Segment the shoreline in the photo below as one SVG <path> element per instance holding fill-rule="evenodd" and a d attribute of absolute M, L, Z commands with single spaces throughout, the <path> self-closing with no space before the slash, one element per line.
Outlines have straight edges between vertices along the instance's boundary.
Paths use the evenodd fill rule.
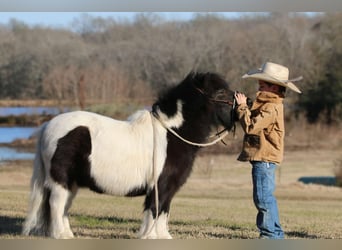
<path fill-rule="evenodd" d="M 34 114 L 30 115 L 26 114 L 22 115 L 16 115 L 4 116 L 0 116 L 0 127 L 17 127 L 15 126 L 22 127 L 37 127 L 44 123 L 45 122 L 51 120 L 54 116 L 55 115 L 45 114 L 40 114 L 42 115 Z"/>
<path fill-rule="evenodd" d="M 69 101 L 47 100 L 45 99 L 32 99 L 22 100 L 18 99 L 14 100 L 0 99 L 0 107 L 28 107 L 26 106 L 35 107 L 58 107 L 73 106 L 76 104 Z"/>
<path fill-rule="evenodd" d="M 0 147 L 4 147 L 20 149 L 35 149 L 36 142 L 36 138 L 29 138 L 27 139 L 16 139 L 11 142 L 7 143 L 0 143 Z"/>

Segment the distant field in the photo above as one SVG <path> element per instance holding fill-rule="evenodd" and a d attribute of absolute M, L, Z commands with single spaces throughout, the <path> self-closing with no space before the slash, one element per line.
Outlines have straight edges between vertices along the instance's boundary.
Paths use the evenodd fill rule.
<path fill-rule="evenodd" d="M 214 155 L 206 154 L 197 158 L 193 173 L 187 183 L 175 197 L 172 204 L 169 227 L 172 237 L 179 239 L 250 239 L 257 238 L 258 234 L 254 224 L 256 211 L 253 204 L 251 192 L 250 168 L 249 164 L 235 161 L 237 155 Z M 277 186 L 276 195 L 278 199 L 280 214 L 280 219 L 288 239 L 321 239 L 342 238 L 341 222 L 342 218 L 342 192 L 341 188 L 310 184 L 306 185 L 298 182 L 298 178 L 305 176 L 334 176 L 334 161 L 342 156 L 340 150 L 311 150 L 305 151 L 294 151 L 286 152 L 284 164 L 277 171 Z M 143 197 L 135 198 L 116 197 L 96 194 L 86 190 L 81 190 L 75 200 L 70 212 L 70 218 L 71 226 L 77 238 L 125 239 L 134 238 L 139 228 L 142 216 Z M 27 238 L 20 235 L 21 227 L 27 210 L 32 161 L 17 162 L 7 163 L 0 165 L 0 239 L 18 239 Z"/>

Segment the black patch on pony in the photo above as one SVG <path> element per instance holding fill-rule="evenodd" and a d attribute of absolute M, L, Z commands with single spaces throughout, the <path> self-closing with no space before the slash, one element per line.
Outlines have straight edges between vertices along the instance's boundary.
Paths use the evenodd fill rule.
<path fill-rule="evenodd" d="M 145 195 L 147 191 L 147 186 L 142 186 L 144 187 L 135 188 L 129 191 L 125 196 L 128 197 L 133 197 Z"/>
<path fill-rule="evenodd" d="M 79 126 L 70 131 L 63 137 L 58 140 L 57 147 L 51 161 L 51 167 L 50 174 L 54 181 L 60 184 L 65 188 L 71 190 L 73 185 L 76 184 L 81 187 L 88 187 L 95 192 L 104 193 L 96 184 L 94 180 L 90 175 L 90 166 L 89 157 L 92 149 L 90 132 L 88 128 L 84 126 Z"/>
<path fill-rule="evenodd" d="M 222 126 L 229 130 L 234 127 L 233 107 L 227 104 L 228 102 L 232 103 L 234 100 L 234 92 L 230 90 L 227 82 L 220 76 L 214 73 L 197 73 L 191 72 L 180 84 L 161 95 L 156 103 L 153 105 L 152 112 L 157 113 L 158 109 L 169 117 L 174 116 L 177 112 L 177 102 L 181 101 L 183 105 L 182 114 L 185 121 L 180 128 L 174 128 L 177 133 L 188 140 L 199 143 L 206 142 L 207 138 L 211 132 L 213 127 Z M 159 211 L 169 213 L 170 205 L 172 199 L 175 194 L 186 181 L 191 173 L 194 160 L 200 147 L 187 144 L 169 132 L 167 134 L 168 141 L 167 150 L 167 156 L 163 170 L 158 180 L 159 196 Z M 152 192 L 148 193 L 145 200 L 145 210 L 150 209 L 156 218 L 155 195 L 153 188 Z M 222 101 L 227 101 L 227 103 L 221 102 Z"/>

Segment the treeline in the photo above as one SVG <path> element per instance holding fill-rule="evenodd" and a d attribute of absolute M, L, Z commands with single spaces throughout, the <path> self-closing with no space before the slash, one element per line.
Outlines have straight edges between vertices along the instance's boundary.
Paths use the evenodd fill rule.
<path fill-rule="evenodd" d="M 290 68 L 291 77 L 303 75 L 304 80 L 297 84 L 303 91 L 302 96 L 288 92 L 289 103 L 293 112 L 305 114 L 309 122 L 323 121 L 327 123 L 339 122 L 342 116 L 342 14 L 338 13 L 310 16 L 300 14 L 275 13 L 267 15 L 254 15 L 244 16 L 238 19 L 227 19 L 217 14 L 199 14 L 189 21 L 167 21 L 157 14 L 137 14 L 133 21 L 125 21 L 108 18 L 99 18 L 86 14 L 81 15 L 71 24 L 69 29 L 62 29 L 39 26 L 32 27 L 15 19 L 6 24 L 0 24 L 0 99 L 56 99 L 60 101 L 71 101 L 76 105 L 83 107 L 92 103 L 109 103 L 129 100 L 149 104 L 153 102 L 156 92 L 170 85 L 177 83 L 190 71 L 214 71 L 224 76 L 233 89 L 245 92 L 252 97 L 257 87 L 246 80 L 241 81 L 241 75 L 268 60 L 286 65 Z"/>

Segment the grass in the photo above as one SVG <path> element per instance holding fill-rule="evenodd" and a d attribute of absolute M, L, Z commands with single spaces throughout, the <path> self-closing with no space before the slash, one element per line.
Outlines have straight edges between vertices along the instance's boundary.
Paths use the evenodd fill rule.
<path fill-rule="evenodd" d="M 259 237 L 255 226 L 255 219 L 256 211 L 253 204 L 251 190 L 250 168 L 249 164 L 236 161 L 236 154 L 202 154 L 196 160 L 193 173 L 187 182 L 177 194 L 172 203 L 169 227 L 171 235 L 177 239 L 251 239 Z M 335 160 L 340 158 L 340 149 L 311 149 L 303 151 L 286 151 L 284 162 L 277 171 L 277 195 L 281 222 L 288 239 L 341 239 L 342 203 L 342 188 L 312 184 L 301 184 L 297 179 L 303 176 L 334 176 Z M 141 224 L 143 204 L 143 197 L 130 198 L 100 195 L 84 189 L 79 192 L 70 211 L 70 221 L 72 229 L 77 238 L 124 239 L 135 238 Z M 29 189 L 29 183 L 31 175 L 31 161 L 4 162 L 0 167 L 0 239 L 23 239 L 36 237 L 24 237 L 20 235 L 21 227 L 25 217 L 28 205 Z"/>

